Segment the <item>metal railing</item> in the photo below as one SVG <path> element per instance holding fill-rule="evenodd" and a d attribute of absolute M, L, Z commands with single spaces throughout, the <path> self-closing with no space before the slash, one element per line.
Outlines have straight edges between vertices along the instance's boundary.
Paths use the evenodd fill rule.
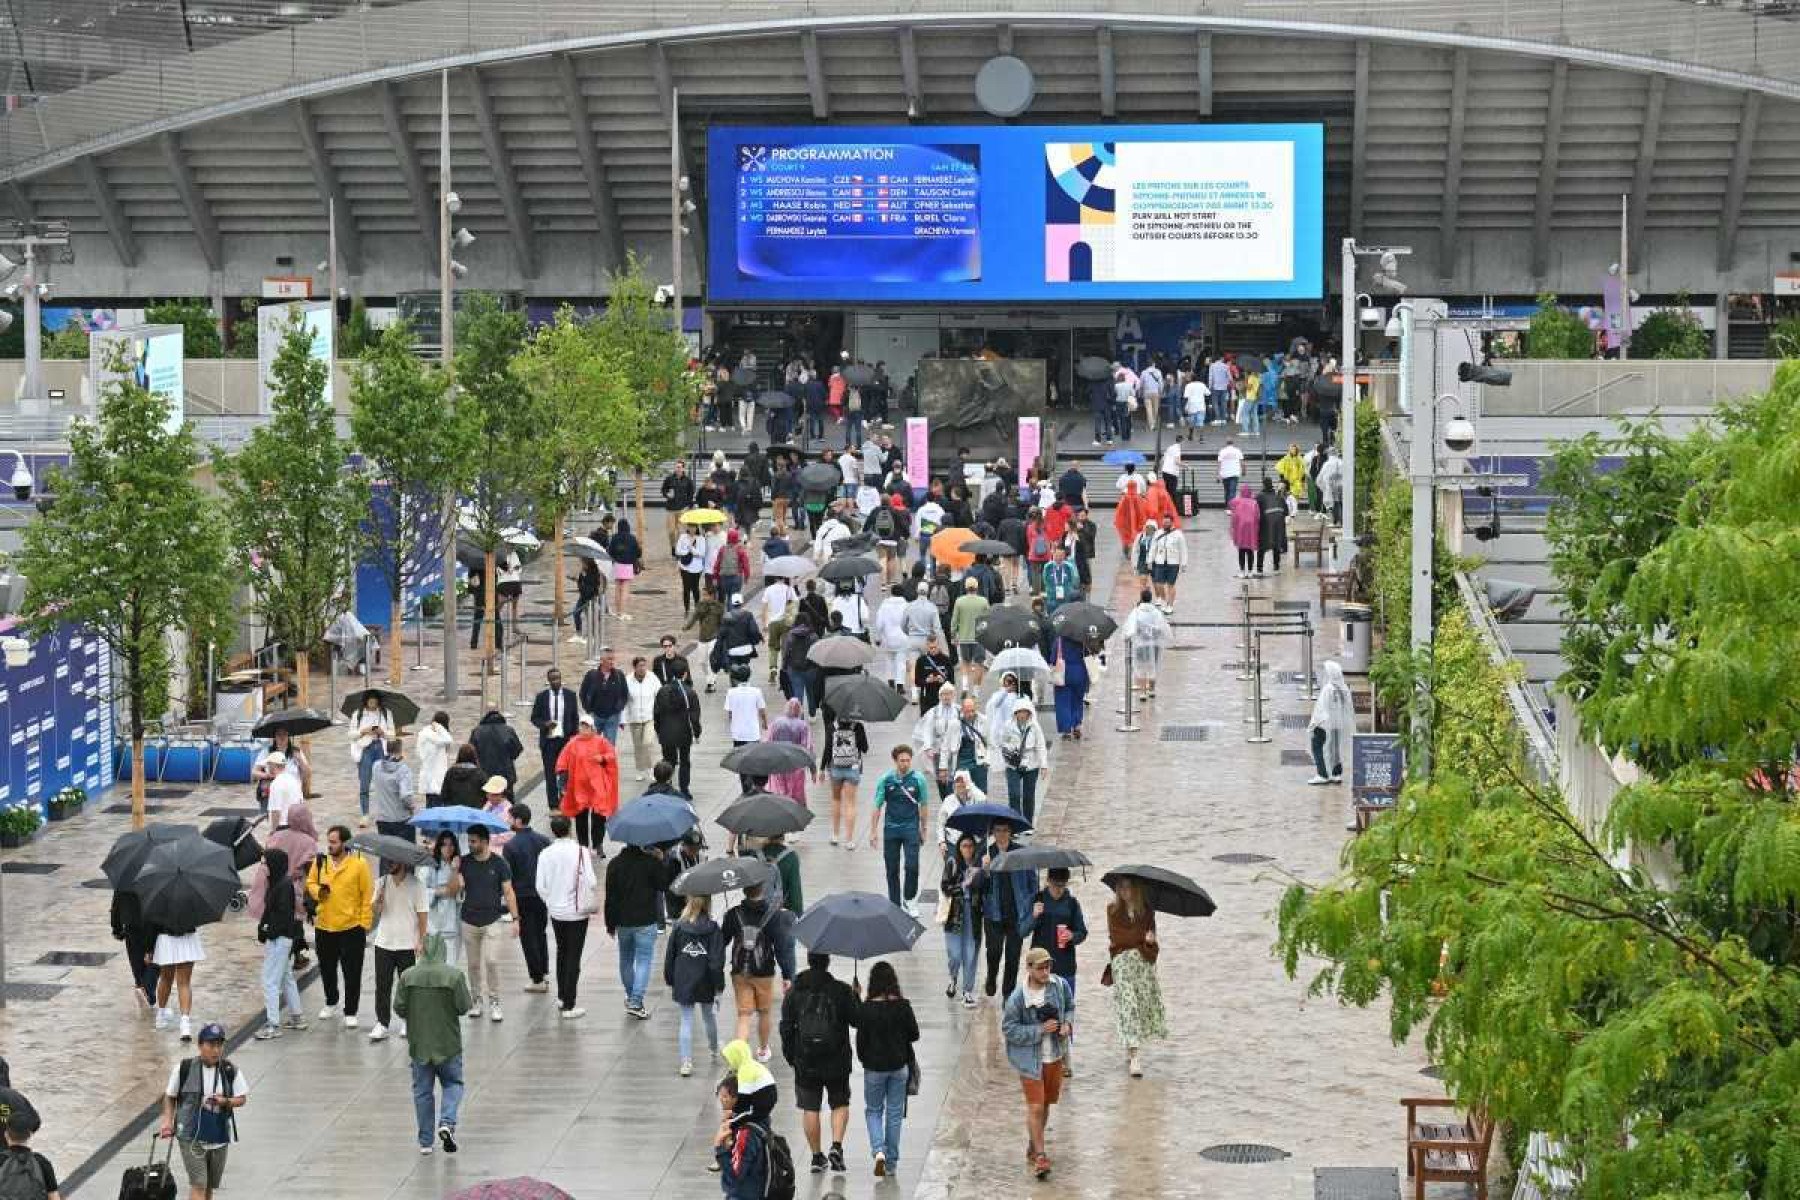
<path fill-rule="evenodd" d="M 1520 360 L 1503 363 L 1513 376 L 1510 388 L 1483 387 L 1480 412 L 1485 416 L 1616 416 L 1654 408 L 1710 408 L 1725 400 L 1768 390 L 1780 360 L 1677 360 Z"/>

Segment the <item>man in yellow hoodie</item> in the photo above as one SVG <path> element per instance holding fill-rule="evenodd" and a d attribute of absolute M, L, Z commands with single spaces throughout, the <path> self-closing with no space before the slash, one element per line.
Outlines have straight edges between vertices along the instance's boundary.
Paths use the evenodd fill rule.
<path fill-rule="evenodd" d="M 343 994 L 343 1024 L 346 1029 L 356 1029 L 366 937 L 373 921 L 372 903 L 373 882 L 366 860 L 350 851 L 351 830 L 345 825 L 334 825 L 327 832 L 327 855 L 315 858 L 306 875 L 306 893 L 316 906 L 316 946 L 326 1004 L 318 1016 L 321 1022 L 333 1016 L 339 1002 L 340 971 Z"/>

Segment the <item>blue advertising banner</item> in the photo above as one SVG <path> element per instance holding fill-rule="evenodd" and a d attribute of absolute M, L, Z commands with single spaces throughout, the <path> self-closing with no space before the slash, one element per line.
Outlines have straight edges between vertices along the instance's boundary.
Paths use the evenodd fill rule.
<path fill-rule="evenodd" d="M 94 796 L 111 785 L 115 734 L 110 699 L 110 649 L 97 638 L 74 626 L 65 626 L 33 643 L 28 662 L 15 668 L 0 661 L 0 731 L 4 731 L 5 753 L 0 756 L 0 807 L 28 800 L 43 808 L 51 796 L 65 787 L 78 786 Z"/>
<path fill-rule="evenodd" d="M 391 486 L 378 482 L 371 487 L 371 513 L 366 527 L 377 535 L 385 535 L 396 519 L 407 520 L 416 528 L 409 582 L 402 600 L 402 612 L 409 617 L 415 615 L 424 596 L 442 591 L 442 509 L 438 496 L 417 497 L 396 507 Z M 385 629 L 390 619 L 391 593 L 388 574 L 379 564 L 365 556 L 356 567 L 354 587 L 356 617 L 363 625 Z"/>
<path fill-rule="evenodd" d="M 1323 127 L 1317 124 L 1238 125 L 763 127 L 713 126 L 709 131 L 709 302 L 861 301 L 865 302 L 1310 300 L 1323 294 Z"/>

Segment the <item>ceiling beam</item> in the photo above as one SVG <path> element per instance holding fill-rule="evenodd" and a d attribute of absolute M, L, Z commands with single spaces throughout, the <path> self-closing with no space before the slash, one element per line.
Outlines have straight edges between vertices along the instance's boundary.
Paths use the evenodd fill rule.
<path fill-rule="evenodd" d="M 529 212 L 525 205 L 482 71 L 477 67 L 470 72 L 470 88 L 477 128 L 487 162 L 496 186 L 508 227 L 508 234 L 522 277 L 528 281 L 537 275 L 536 247 L 530 224 Z"/>
<path fill-rule="evenodd" d="M 438 202 L 428 185 L 405 122 L 396 87 L 390 82 L 382 81 L 375 89 L 384 127 L 401 171 L 414 212 L 426 260 L 433 275 L 439 270 L 438 217 Z"/>
<path fill-rule="evenodd" d="M 616 268 L 624 266 L 626 256 L 621 227 L 610 182 L 600 155 L 590 113 L 572 56 L 564 54 L 553 59 L 562 102 L 568 114 L 584 179 L 592 200 L 601 235 L 601 243 L 607 253 L 609 266 Z"/>
<path fill-rule="evenodd" d="M 1438 262 L 1440 279 L 1453 278 L 1457 258 L 1467 96 L 1469 55 L 1467 49 L 1458 49 L 1453 53 L 1445 168 L 1444 189 Z"/>
<path fill-rule="evenodd" d="M 904 90 L 909 119 L 922 119 L 926 114 L 926 107 L 921 84 L 918 58 L 913 27 L 905 24 L 897 32 Z"/>
<path fill-rule="evenodd" d="M 668 62 L 665 48 L 662 42 L 652 42 L 650 46 L 650 65 L 663 123 L 666 128 L 673 118 L 672 100 L 674 85 L 672 70 Z"/>
<path fill-rule="evenodd" d="M 1553 64 L 1536 195 L 1530 261 L 1531 277 L 1540 281 L 1547 278 L 1551 222 L 1553 215 L 1560 164 L 1560 147 L 1566 100 L 1568 67 L 1566 61 L 1557 60 Z"/>
<path fill-rule="evenodd" d="M 1728 178 L 1719 231 L 1717 268 L 1721 274 L 1729 273 L 1734 264 L 1740 219 L 1756 141 L 1763 97 L 1761 93 L 1752 91 L 1744 94 L 1736 144 Z"/>
<path fill-rule="evenodd" d="M 1115 119 L 1117 115 L 1117 80 L 1112 31 L 1110 26 L 1102 25 L 1097 30 L 1098 71 L 1101 115 L 1106 119 Z"/>
<path fill-rule="evenodd" d="M 1196 111 L 1200 117 L 1212 117 L 1214 104 L 1214 71 L 1212 34 L 1206 30 L 1196 33 L 1198 102 Z"/>
<path fill-rule="evenodd" d="M 223 259 L 221 236 L 209 206 L 188 162 L 178 133 L 164 133 L 157 139 L 173 184 L 192 227 L 209 270 L 216 273 L 222 269 Z"/>
<path fill-rule="evenodd" d="M 1365 231 L 1364 218 L 1367 178 L 1366 157 L 1371 46 L 1367 40 L 1358 40 L 1355 45 L 1354 87 L 1352 128 L 1350 234 L 1354 237 L 1362 237 Z"/>
<path fill-rule="evenodd" d="M 1643 244 L 1648 201 L 1652 187 L 1660 134 L 1660 127 L 1667 85 L 1665 75 L 1653 74 L 1649 79 L 1628 211 L 1628 235 L 1632 258 L 1640 262 L 1646 261 L 1640 248 Z"/>
<path fill-rule="evenodd" d="M 77 164 L 121 263 L 127 268 L 136 267 L 139 255 L 135 238 L 126 215 L 107 182 L 104 171 L 93 156 L 85 156 L 77 160 Z"/>
<path fill-rule="evenodd" d="M 312 105 L 304 99 L 294 105 L 296 125 L 320 195 L 335 212 L 337 220 L 337 246 L 347 273 L 354 277 L 363 274 L 363 259 L 359 235 L 352 210 L 324 145 Z"/>
<path fill-rule="evenodd" d="M 817 33 L 808 28 L 801 33 L 801 46 L 813 116 L 816 120 L 825 121 L 830 119 L 829 95 Z"/>

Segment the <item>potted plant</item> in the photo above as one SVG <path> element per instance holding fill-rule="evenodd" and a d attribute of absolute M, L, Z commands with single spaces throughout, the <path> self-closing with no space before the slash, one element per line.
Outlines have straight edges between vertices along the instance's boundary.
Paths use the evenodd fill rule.
<path fill-rule="evenodd" d="M 441 616 L 443 607 L 443 598 L 441 592 L 433 592 L 423 595 L 420 604 L 421 614 L 424 619 L 431 620 Z M 459 584 L 459 595 L 461 589 Z"/>
<path fill-rule="evenodd" d="M 70 786 L 58 791 L 49 801 L 49 819 L 54 822 L 65 820 L 80 813 L 87 799 L 87 795 L 81 787 Z"/>
<path fill-rule="evenodd" d="M 42 823 L 42 819 L 35 805 L 27 802 L 0 809 L 0 848 L 15 848 L 23 844 Z"/>

